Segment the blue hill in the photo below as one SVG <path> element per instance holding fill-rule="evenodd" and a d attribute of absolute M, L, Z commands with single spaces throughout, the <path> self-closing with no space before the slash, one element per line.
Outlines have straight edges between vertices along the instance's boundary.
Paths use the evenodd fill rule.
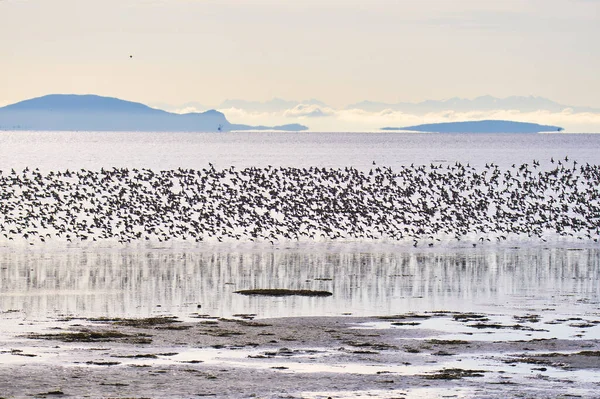
<path fill-rule="evenodd" d="M 200 113 L 176 114 L 152 108 L 140 103 L 132 102 L 110 97 L 105 97 L 94 95 L 75 95 L 54 94 L 27 100 L 0 108 L 0 130 L 85 131 L 199 131 L 206 132 L 240 130 L 285 130 L 294 131 L 307 130 L 306 126 L 296 124 L 273 127 L 232 124 L 228 121 L 223 113 L 213 110 Z"/>
<path fill-rule="evenodd" d="M 163 112 L 140 103 L 132 102 L 110 97 L 105 97 L 94 95 L 70 95 L 52 94 L 46 96 L 30 99 L 4 107 L 5 110 L 18 111 L 41 111 L 48 110 L 74 112 L 72 111 L 85 112 L 116 112 L 139 113 L 145 113 L 150 114 L 158 111 Z"/>
<path fill-rule="evenodd" d="M 551 132 L 558 132 L 564 130 L 562 127 L 521 122 L 498 120 L 485 120 L 481 121 L 455 122 L 427 124 L 397 128 L 393 127 L 386 127 L 381 129 L 388 131 L 407 131 L 422 132 L 445 133 L 528 133 Z"/>

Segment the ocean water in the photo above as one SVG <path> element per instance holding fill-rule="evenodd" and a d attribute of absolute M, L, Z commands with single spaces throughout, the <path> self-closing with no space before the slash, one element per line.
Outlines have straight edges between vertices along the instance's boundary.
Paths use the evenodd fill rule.
<path fill-rule="evenodd" d="M 492 162 L 502 167 L 508 167 L 514 164 L 530 163 L 535 159 L 546 165 L 552 158 L 559 159 L 567 156 L 581 163 L 600 164 L 600 134 L 411 134 L 389 133 L 295 133 L 235 132 L 223 134 L 202 133 L 114 132 L 0 132 L 0 170 L 31 168 L 37 167 L 41 170 L 94 169 L 115 167 L 146 168 L 157 170 L 184 168 L 201 169 L 211 163 L 218 168 L 225 168 L 233 165 L 237 168 L 274 166 L 342 168 L 348 166 L 369 170 L 375 160 L 377 165 L 397 168 L 403 165 L 427 165 L 431 163 L 452 164 L 457 161 L 477 167 Z"/>
<path fill-rule="evenodd" d="M 65 315 L 89 317 L 170 314 L 184 317 L 197 312 L 223 317 L 246 312 L 265 317 L 324 315 L 377 315 L 438 310 L 455 311 L 481 311 L 508 314 L 542 313 L 548 317 L 570 315 L 597 317 L 600 300 L 600 254 L 597 243 L 568 240 L 548 243 L 524 239 L 501 244 L 487 243 L 476 246 L 456 242 L 432 248 L 417 248 L 389 241 L 305 242 L 194 244 L 178 242 L 121 244 L 113 242 L 27 245 L 3 241 L 0 251 L 0 317 L 17 320 Z M 491 162 L 503 168 L 536 161 L 549 170 L 557 160 L 576 160 L 581 164 L 600 164 L 600 135 L 545 134 L 523 135 L 447 135 L 380 133 L 228 133 L 224 134 L 131 132 L 125 133 L 80 132 L 0 132 L 0 170 L 35 168 L 46 171 L 111 168 L 118 167 L 166 170 L 181 168 L 201 169 L 213 164 L 217 169 L 232 166 L 237 168 L 274 166 L 342 168 L 349 166 L 368 171 L 374 164 L 398 169 L 402 166 L 461 163 L 480 168 Z M 250 288 L 326 289 L 334 293 L 330 298 L 248 298 L 234 292 Z M 598 336 L 597 326 L 591 331 Z"/>

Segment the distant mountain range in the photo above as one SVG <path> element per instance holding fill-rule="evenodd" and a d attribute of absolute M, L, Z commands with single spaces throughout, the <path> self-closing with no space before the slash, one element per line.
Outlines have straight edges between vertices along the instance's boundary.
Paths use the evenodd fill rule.
<path fill-rule="evenodd" d="M 408 131 L 421 132 L 444 133 L 528 133 L 551 132 L 561 132 L 563 128 L 556 126 L 542 125 L 531 123 L 497 120 L 485 120 L 481 121 L 456 122 L 428 124 L 398 128 L 388 127 L 381 129 L 388 131 Z"/>
<path fill-rule="evenodd" d="M 94 95 L 75 95 L 53 94 L 37 98 L 27 100 L 0 108 L 0 130 L 38 130 L 49 131 L 53 130 L 72 131 L 185 131 L 208 132 L 240 130 L 273 130 L 296 131 L 307 130 L 307 127 L 299 124 L 290 124 L 278 126 L 254 126 L 229 123 L 223 113 L 214 110 L 198 113 L 177 114 L 149 107 L 143 104 L 114 98 Z"/>
<path fill-rule="evenodd" d="M 589 107 L 577 107 L 560 104 L 546 98 L 531 96 L 526 97 L 522 96 L 513 96 L 505 98 L 498 98 L 491 96 L 481 96 L 473 99 L 455 98 L 439 101 L 433 100 L 429 100 L 417 103 L 400 102 L 394 104 L 378 102 L 365 101 L 350 105 L 345 108 L 350 109 L 361 109 L 366 111 L 377 112 L 388 109 L 415 114 L 422 114 L 431 112 L 450 111 L 464 112 L 477 111 L 510 110 L 517 110 L 523 112 L 530 112 L 541 111 L 560 112 L 566 109 L 570 109 L 574 112 L 600 112 L 600 109 Z"/>
<path fill-rule="evenodd" d="M 253 101 L 249 101 L 236 99 L 226 100 L 217 107 L 219 109 L 224 109 L 235 108 L 253 112 L 272 112 L 285 111 L 293 108 L 299 105 L 315 105 L 321 107 L 327 107 L 327 105 L 320 101 L 313 99 L 301 101 L 289 101 L 278 98 L 274 98 L 266 102 Z"/>
<path fill-rule="evenodd" d="M 576 113 L 586 112 L 599 113 L 600 108 L 565 105 L 542 97 L 530 96 L 513 96 L 502 98 L 487 95 L 469 99 L 456 97 L 446 100 L 428 100 L 414 103 L 408 102 L 389 103 L 369 101 L 363 101 L 343 107 L 343 109 L 358 109 L 370 112 L 380 112 L 384 110 L 393 110 L 415 115 L 448 111 L 463 112 L 491 111 L 500 110 L 516 110 L 522 112 L 533 112 L 537 111 L 560 112 L 569 109 Z M 299 106 L 314 106 L 310 109 L 336 109 L 323 102 L 315 99 L 299 101 L 274 98 L 267 101 L 252 101 L 237 99 L 229 99 L 214 107 L 215 109 L 226 110 L 232 108 L 240 109 L 250 112 L 283 112 L 291 110 Z M 162 109 L 189 109 L 204 110 L 210 108 L 196 102 L 190 102 L 185 104 L 173 105 L 158 103 L 154 105 Z M 316 112 L 317 116 L 323 116 L 323 113 Z M 308 117 L 312 115 L 302 115 Z"/>

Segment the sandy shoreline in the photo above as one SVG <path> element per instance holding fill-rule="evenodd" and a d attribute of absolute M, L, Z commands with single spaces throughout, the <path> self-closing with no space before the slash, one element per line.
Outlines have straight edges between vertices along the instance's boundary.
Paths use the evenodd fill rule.
<path fill-rule="evenodd" d="M 88 319 L 66 318 L 59 320 L 15 323 L 18 319 L 5 319 L 0 356 L 0 398 L 54 397 L 125 398 L 181 398 L 204 397 L 241 398 L 339 398 L 362 397 L 400 398 L 454 397 L 459 398 L 495 398 L 518 397 L 539 398 L 594 397 L 600 385 L 600 340 L 577 334 L 578 330 L 594 331 L 599 328 L 600 316 L 543 322 L 530 315 L 502 324 L 483 314 L 440 312 L 379 317 L 319 317 L 255 319 L 250 314 L 226 319 L 197 314 L 183 321 L 175 318 L 161 317 L 146 319 Z M 567 339 L 534 339 L 533 332 L 554 326 L 568 326 L 575 334 Z M 462 331 L 462 339 L 444 339 L 446 326 L 455 326 Z M 501 339 L 503 330 L 517 331 L 522 339 Z M 482 331 L 488 335 L 484 341 L 474 334 Z M 13 328 L 9 333 L 5 321 L 11 321 Z"/>

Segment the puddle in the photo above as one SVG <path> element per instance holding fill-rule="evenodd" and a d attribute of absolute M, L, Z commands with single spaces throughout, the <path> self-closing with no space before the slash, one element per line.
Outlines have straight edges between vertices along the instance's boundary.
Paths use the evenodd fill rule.
<path fill-rule="evenodd" d="M 583 315 L 572 315 L 557 314 L 552 311 L 540 311 L 538 322 L 533 323 L 515 319 L 515 315 L 509 315 L 485 314 L 486 321 L 477 322 L 477 320 L 465 322 L 453 319 L 452 315 L 446 316 L 433 316 L 428 319 L 414 319 L 407 315 L 407 319 L 400 319 L 392 321 L 358 323 L 352 328 L 357 329 L 391 329 L 426 330 L 430 333 L 421 339 L 429 339 L 438 337 L 447 340 L 459 340 L 492 342 L 499 341 L 524 341 L 536 339 L 576 339 L 586 340 L 600 339 L 600 322 L 593 325 L 588 322 L 599 320 L 598 316 L 590 317 Z M 582 323 L 586 327 L 580 327 L 578 323 Z M 487 324 L 491 327 L 481 328 Z"/>
<path fill-rule="evenodd" d="M 301 398 L 314 399 L 325 399 L 329 398 L 336 399 L 371 399 L 375 398 L 382 399 L 438 399 L 445 398 L 466 399 L 471 397 L 476 390 L 468 388 L 458 388 L 447 387 L 443 388 L 420 388 L 401 390 L 367 390 L 358 392 L 352 391 L 338 391 L 333 394 L 330 392 L 300 392 Z"/>

